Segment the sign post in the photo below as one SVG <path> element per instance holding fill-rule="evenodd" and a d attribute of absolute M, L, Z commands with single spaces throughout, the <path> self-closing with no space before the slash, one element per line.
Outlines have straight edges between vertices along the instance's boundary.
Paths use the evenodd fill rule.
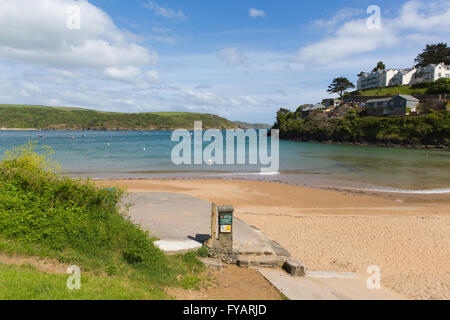
<path fill-rule="evenodd" d="M 222 255 L 233 255 L 233 218 L 234 208 L 231 206 L 218 206 L 217 209 L 218 215 L 218 219 L 219 233 L 218 238 L 220 249 Z"/>

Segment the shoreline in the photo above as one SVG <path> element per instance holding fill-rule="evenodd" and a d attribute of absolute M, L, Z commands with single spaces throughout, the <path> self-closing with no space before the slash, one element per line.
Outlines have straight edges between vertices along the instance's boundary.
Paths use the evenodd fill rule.
<path fill-rule="evenodd" d="M 72 173 L 67 173 L 69 176 L 89 179 L 94 181 L 111 180 L 121 180 L 125 181 L 130 180 L 187 180 L 213 180 L 236 181 L 251 181 L 270 182 L 293 186 L 311 188 L 321 190 L 361 193 L 369 193 L 415 195 L 421 195 L 434 194 L 441 195 L 450 194 L 450 187 L 433 187 L 422 189 L 412 189 L 392 187 L 354 181 L 347 181 L 329 176 L 331 175 L 316 173 L 285 173 L 263 174 L 257 172 L 247 173 L 215 172 L 211 171 L 207 172 L 180 171 L 176 172 L 170 171 L 151 171 L 147 172 L 100 173 L 90 173 L 86 172 Z"/>
<path fill-rule="evenodd" d="M 298 259 L 307 265 L 309 270 L 321 270 L 343 272 L 355 272 L 365 275 L 368 265 L 377 265 L 381 267 L 382 285 L 411 299 L 450 299 L 450 248 L 447 243 L 450 232 L 450 194 L 401 194 L 339 191 L 318 189 L 264 181 L 195 179 L 186 180 L 150 179 L 134 180 L 97 180 L 93 181 L 98 187 L 120 187 L 129 192 L 171 192 L 185 194 L 222 205 L 234 205 L 236 217 L 257 228 L 289 251 L 293 258 Z"/>
<path fill-rule="evenodd" d="M 448 151 L 450 151 L 450 145 L 434 145 L 412 144 L 402 144 L 379 142 L 370 142 L 364 141 L 360 142 L 342 141 L 336 141 L 328 140 L 322 141 L 314 140 L 292 139 L 282 139 L 287 141 L 300 142 L 320 144 L 331 145 L 347 145 L 367 147 L 378 147 L 400 149 L 406 149 L 425 150 Z"/>

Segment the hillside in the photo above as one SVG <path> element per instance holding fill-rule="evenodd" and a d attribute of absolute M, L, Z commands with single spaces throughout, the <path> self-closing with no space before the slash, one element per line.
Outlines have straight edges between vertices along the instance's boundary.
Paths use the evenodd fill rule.
<path fill-rule="evenodd" d="M 180 128 L 192 128 L 194 121 L 199 120 L 203 121 L 203 128 L 214 128 L 225 129 L 238 127 L 235 123 L 219 116 L 210 114 L 191 113 L 185 112 L 164 112 L 130 113 L 104 112 L 79 108 L 52 107 L 40 106 L 16 105 L 0 105 L 0 128 L 54 129 L 83 130 L 168 130 Z"/>
<path fill-rule="evenodd" d="M 427 88 L 412 88 L 409 86 L 398 86 L 394 87 L 386 87 L 370 89 L 357 91 L 358 94 L 365 96 L 392 96 L 398 94 L 405 94 L 409 95 L 416 94 L 422 95 L 426 93 Z M 356 92 L 352 93 L 353 94 Z"/>
<path fill-rule="evenodd" d="M 238 127 L 242 129 L 248 129 L 252 128 L 257 129 L 270 129 L 272 125 L 260 123 L 250 123 L 239 121 L 234 121 L 235 125 L 236 123 Z"/>
<path fill-rule="evenodd" d="M 381 145 L 386 146 L 399 146 L 419 148 L 424 147 L 435 147 L 449 149 L 450 145 L 450 113 L 446 111 L 435 112 L 427 115 L 413 116 L 369 117 L 360 117 L 357 112 L 348 113 L 343 119 L 336 118 L 330 119 L 299 118 L 294 112 L 284 109 L 277 112 L 277 121 L 274 127 L 280 130 L 280 138 L 289 140 L 332 143 L 341 143 Z"/>
<path fill-rule="evenodd" d="M 363 90 L 355 91 L 347 94 L 351 95 L 374 96 L 391 96 L 399 94 L 412 95 L 425 95 L 446 94 L 450 94 L 450 79 L 442 78 L 434 82 L 424 82 L 415 84 L 411 86 L 400 86 L 382 87 Z"/>

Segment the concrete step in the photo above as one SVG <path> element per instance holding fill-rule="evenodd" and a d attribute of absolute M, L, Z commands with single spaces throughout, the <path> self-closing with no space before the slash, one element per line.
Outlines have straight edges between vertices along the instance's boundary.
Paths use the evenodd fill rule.
<path fill-rule="evenodd" d="M 237 265 L 241 267 L 262 267 L 277 268 L 281 268 L 284 264 L 286 262 L 287 258 L 283 256 L 279 256 L 271 254 L 272 255 L 249 255 L 243 254 L 245 255 L 238 255 L 237 260 Z"/>

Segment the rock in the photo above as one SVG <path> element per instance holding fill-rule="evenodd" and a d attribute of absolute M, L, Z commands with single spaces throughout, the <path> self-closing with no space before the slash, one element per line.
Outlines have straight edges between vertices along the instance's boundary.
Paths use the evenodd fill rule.
<path fill-rule="evenodd" d="M 304 276 L 306 272 L 306 266 L 301 263 L 300 261 L 293 259 L 289 259 L 284 263 L 283 268 L 283 269 L 291 275 L 294 276 Z"/>
<path fill-rule="evenodd" d="M 199 258 L 199 259 L 207 268 L 212 269 L 217 271 L 222 272 L 223 268 L 221 261 L 217 259 L 211 258 Z"/>
<path fill-rule="evenodd" d="M 286 257 L 282 257 L 274 255 L 239 255 L 237 259 L 237 265 L 241 267 L 247 268 L 252 267 L 262 267 L 279 268 L 286 262 Z"/>

